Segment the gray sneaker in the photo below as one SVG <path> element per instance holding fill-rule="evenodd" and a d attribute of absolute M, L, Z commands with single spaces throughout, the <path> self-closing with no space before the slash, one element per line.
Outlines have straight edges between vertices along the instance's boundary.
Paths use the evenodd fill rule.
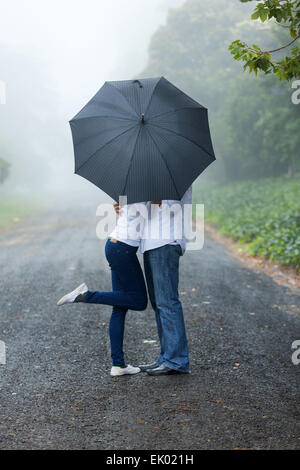
<path fill-rule="evenodd" d="M 84 283 L 83 283 L 80 285 L 75 289 L 71 292 L 63 296 L 57 303 L 58 306 L 61 306 L 68 303 L 74 303 L 75 300 L 78 295 L 83 294 L 88 291 L 88 288 L 86 284 Z"/>
<path fill-rule="evenodd" d="M 153 362 L 153 363 L 141 365 L 139 365 L 140 370 L 142 371 L 146 371 L 148 370 L 157 368 L 160 365 L 156 362 Z"/>

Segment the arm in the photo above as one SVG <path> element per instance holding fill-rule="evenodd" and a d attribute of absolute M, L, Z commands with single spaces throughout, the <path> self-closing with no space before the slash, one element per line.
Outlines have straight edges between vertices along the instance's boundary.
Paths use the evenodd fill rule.
<path fill-rule="evenodd" d="M 114 202 L 113 205 L 115 212 L 119 215 L 121 214 L 122 210 L 122 206 L 120 206 L 118 202 Z"/>

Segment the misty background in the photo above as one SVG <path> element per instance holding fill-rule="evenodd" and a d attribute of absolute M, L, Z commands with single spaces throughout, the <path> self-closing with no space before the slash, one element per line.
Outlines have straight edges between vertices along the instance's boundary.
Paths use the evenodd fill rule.
<path fill-rule="evenodd" d="M 50 0 L 24 0 L 0 1 L 0 78 L 6 86 L 6 104 L 0 104 L 0 156 L 3 165 L 7 165 L 7 176 L 0 186 L 0 195 L 32 196 L 37 199 L 42 193 L 50 201 L 59 198 L 86 198 L 103 196 L 100 190 L 74 173 L 72 141 L 68 121 L 76 114 L 107 80 L 127 79 L 163 75 L 209 109 L 210 123 L 217 161 L 206 170 L 200 178 L 222 184 L 231 181 L 268 176 L 292 175 L 299 170 L 299 108 L 291 103 L 291 84 L 278 84 L 275 77 L 256 78 L 242 72 L 242 65 L 234 61 L 228 50 L 231 41 L 240 38 L 249 43 L 259 43 L 266 48 L 279 45 L 286 31 L 276 32 L 270 26 L 249 20 L 254 4 L 241 3 L 237 0 L 116 0 L 112 2 L 101 0 Z"/>
<path fill-rule="evenodd" d="M 89 0 L 85 2 L 77 0 L 29 1 L 15 0 L 8 2 L 0 0 L 0 80 L 4 81 L 6 90 L 6 104 L 0 105 L 0 157 L 10 163 L 9 176 L 0 187 L 0 194 L 33 195 L 46 194 L 50 199 L 62 194 L 66 197 L 70 192 L 75 197 L 80 192 L 83 197 L 90 197 L 92 193 L 99 197 L 101 191 L 74 173 L 72 140 L 68 122 L 86 103 L 107 80 L 129 79 L 139 73 L 147 65 L 149 40 L 159 26 L 165 23 L 169 6 L 181 5 L 183 0 L 129 0 L 116 0 L 112 2 L 101 0 Z"/>

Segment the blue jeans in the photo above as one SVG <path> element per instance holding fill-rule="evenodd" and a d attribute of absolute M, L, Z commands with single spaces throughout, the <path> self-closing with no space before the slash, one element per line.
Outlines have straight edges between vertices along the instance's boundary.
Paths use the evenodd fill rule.
<path fill-rule="evenodd" d="M 189 367 L 188 346 L 182 308 L 178 293 L 179 271 L 179 259 L 182 253 L 180 245 L 169 245 L 171 244 L 144 252 L 144 265 L 149 297 L 153 308 L 155 312 L 157 326 L 160 343 L 160 354 L 156 361 L 159 365 L 163 364 L 173 369 L 183 372 L 189 372 Z"/>
<path fill-rule="evenodd" d="M 119 241 L 113 242 L 108 239 L 105 248 L 105 252 L 107 260 L 111 269 L 112 285 L 112 292 L 95 292 L 89 291 L 84 294 L 84 303 L 91 303 L 109 305 L 114 306 L 110 320 L 109 329 L 111 348 L 111 355 L 114 366 L 125 367 L 123 344 L 125 321 L 125 317 L 128 309 L 135 310 L 144 310 L 147 306 L 147 293 L 143 273 L 136 254 L 138 248 L 131 246 Z"/>

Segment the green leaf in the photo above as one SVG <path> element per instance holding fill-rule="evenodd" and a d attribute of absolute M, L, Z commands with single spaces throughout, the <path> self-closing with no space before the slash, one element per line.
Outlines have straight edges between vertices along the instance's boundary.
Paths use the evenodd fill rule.
<path fill-rule="evenodd" d="M 293 29 L 290 30 L 290 35 L 292 38 L 296 38 L 297 36 L 297 34 L 295 30 Z"/>
<path fill-rule="evenodd" d="M 268 17 L 268 13 L 267 11 L 263 11 L 262 13 L 261 11 L 260 18 L 262 22 L 265 22 L 266 21 Z"/>
<path fill-rule="evenodd" d="M 255 12 L 251 15 L 251 19 L 255 20 L 259 18 L 260 16 L 260 12 L 257 11 Z"/>

